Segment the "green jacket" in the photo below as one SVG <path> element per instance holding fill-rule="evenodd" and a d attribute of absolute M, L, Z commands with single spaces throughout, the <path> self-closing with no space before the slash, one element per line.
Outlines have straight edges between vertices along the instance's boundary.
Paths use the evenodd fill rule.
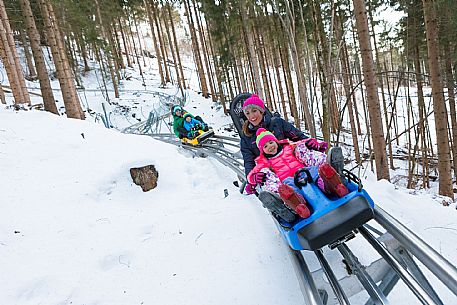
<path fill-rule="evenodd" d="M 184 129 L 183 124 L 184 126 L 184 120 L 183 116 L 187 113 L 187 111 L 183 109 L 182 116 L 178 116 L 174 114 L 173 115 L 173 130 L 176 136 L 179 137 L 180 135 L 180 129 L 182 133 L 188 132 Z M 193 117 L 195 116 L 191 115 L 192 118 L 195 118 Z"/>

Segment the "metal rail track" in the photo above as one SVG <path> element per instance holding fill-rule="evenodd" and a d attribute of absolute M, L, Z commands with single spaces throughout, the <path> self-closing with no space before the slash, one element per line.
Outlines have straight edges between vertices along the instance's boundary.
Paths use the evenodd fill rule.
<path fill-rule="evenodd" d="M 305 260 L 303 252 L 289 249 L 290 255 L 306 305 L 323 305 L 334 304 L 351 305 L 350 298 L 364 291 L 368 294 L 368 298 L 364 304 L 369 305 L 376 304 L 391 304 L 388 299 L 389 294 L 401 279 L 422 305 L 443 305 L 443 302 L 418 265 L 415 260 L 420 261 L 424 267 L 433 273 L 441 284 L 445 286 L 457 297 L 457 268 L 389 214 L 379 207 L 375 206 L 375 221 L 385 229 L 385 233 L 381 232 L 366 224 L 354 231 L 359 236 L 363 237 L 372 248 L 382 257 L 366 266 L 360 263 L 357 257 L 352 251 L 344 240 L 338 243 L 331 245 L 331 249 L 337 249 L 346 263 L 348 274 L 339 278 L 333 272 L 334 267 L 330 265 L 321 249 L 313 252 L 322 267 L 318 270 L 311 272 Z M 233 170 L 237 175 L 241 182 L 244 182 L 244 169 L 241 154 L 236 150 L 239 146 L 239 140 L 235 138 L 216 136 L 200 146 L 196 147 L 182 144 L 173 134 L 147 134 L 158 140 L 185 148 L 197 156 L 211 157 Z M 323 280 L 324 273 L 328 281 Z M 229 147 L 236 148 L 230 151 Z"/>

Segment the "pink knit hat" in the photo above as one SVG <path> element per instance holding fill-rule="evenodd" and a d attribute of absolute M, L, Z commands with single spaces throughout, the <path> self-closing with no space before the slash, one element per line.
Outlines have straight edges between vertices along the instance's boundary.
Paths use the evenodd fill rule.
<path fill-rule="evenodd" d="M 269 141 L 274 141 L 278 143 L 278 141 L 276 137 L 270 132 L 263 128 L 259 128 L 256 133 L 256 143 L 259 149 L 262 151 L 265 144 Z"/>
<path fill-rule="evenodd" d="M 243 106 L 243 112 L 246 113 L 246 110 L 253 108 L 257 108 L 259 110 L 263 113 L 265 112 L 265 107 L 264 103 L 256 94 L 252 94 L 251 96 L 244 101 Z"/>

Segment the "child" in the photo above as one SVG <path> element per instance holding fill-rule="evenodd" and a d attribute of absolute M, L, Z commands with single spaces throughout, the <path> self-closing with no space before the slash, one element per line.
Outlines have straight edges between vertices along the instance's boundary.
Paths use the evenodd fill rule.
<path fill-rule="evenodd" d="M 256 144 L 261 152 L 260 156 L 256 158 L 256 165 L 246 178 L 251 185 L 263 184 L 263 190 L 272 193 L 278 193 L 287 206 L 294 210 L 300 217 L 305 218 L 310 217 L 310 211 L 303 196 L 295 192 L 293 188 L 286 183 L 291 183 L 291 179 L 284 181 L 287 177 L 293 177 L 295 172 L 299 169 L 304 167 L 317 166 L 319 175 L 317 184 L 321 190 L 325 193 L 342 197 L 348 194 L 348 190 L 333 167 L 326 163 L 327 157 L 323 152 L 309 149 L 306 144 L 307 139 L 294 143 L 290 143 L 286 140 L 278 141 L 274 135 L 263 128 L 259 128 L 257 132 Z"/>
<path fill-rule="evenodd" d="M 203 130 L 202 122 L 199 121 L 194 118 L 188 113 L 187 113 L 183 115 L 184 120 L 183 127 L 185 128 L 188 133 L 187 134 L 187 138 L 191 139 L 198 135 L 198 130 Z"/>
<path fill-rule="evenodd" d="M 189 114 L 193 119 L 194 117 L 180 106 L 178 105 L 173 105 L 171 109 L 171 113 L 173 117 L 173 131 L 179 139 L 185 138 L 188 136 L 188 132 L 184 127 L 184 116 L 185 114 Z M 195 120 L 200 121 L 201 126 L 203 126 L 203 131 L 208 131 L 209 129 L 207 125 L 200 116 L 195 116 Z"/>

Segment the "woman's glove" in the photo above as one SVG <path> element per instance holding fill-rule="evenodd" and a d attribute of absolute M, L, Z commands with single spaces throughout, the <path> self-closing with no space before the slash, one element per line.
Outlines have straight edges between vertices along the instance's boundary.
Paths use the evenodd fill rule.
<path fill-rule="evenodd" d="M 267 176 L 266 178 L 266 173 L 262 172 L 258 172 L 253 175 L 253 181 L 257 184 L 262 185 L 265 183 Z"/>
<path fill-rule="evenodd" d="M 318 141 L 317 139 L 313 138 L 309 138 L 305 143 L 305 145 L 308 149 L 313 150 L 315 150 L 320 152 L 324 152 L 326 151 L 328 147 L 328 143 L 324 141 Z"/>
<path fill-rule="evenodd" d="M 245 191 L 247 195 L 251 195 L 256 193 L 256 185 L 248 183 L 247 183 L 245 187 Z"/>

